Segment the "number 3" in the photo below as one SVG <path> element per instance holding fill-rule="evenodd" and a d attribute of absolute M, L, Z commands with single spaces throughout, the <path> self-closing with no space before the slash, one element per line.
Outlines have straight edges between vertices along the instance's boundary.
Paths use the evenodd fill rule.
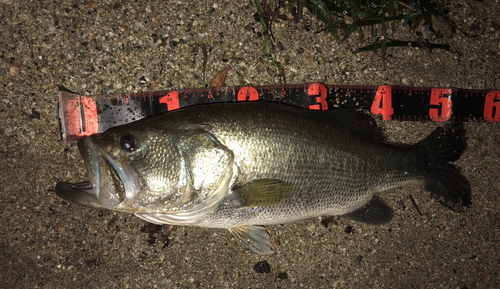
<path fill-rule="evenodd" d="M 314 83 L 309 86 L 308 91 L 308 95 L 311 96 L 317 96 L 316 98 L 316 102 L 320 104 L 314 104 L 309 106 L 309 109 L 314 110 L 326 110 L 328 109 L 328 105 L 326 101 L 327 96 L 327 92 L 326 88 L 323 84 L 319 83 Z"/>

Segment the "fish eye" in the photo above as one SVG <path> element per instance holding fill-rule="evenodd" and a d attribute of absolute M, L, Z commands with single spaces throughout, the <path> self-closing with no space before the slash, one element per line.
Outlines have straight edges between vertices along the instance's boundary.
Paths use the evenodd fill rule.
<path fill-rule="evenodd" d="M 136 134 L 134 133 L 127 133 L 123 135 L 122 134 L 120 141 L 121 147 L 127 151 L 134 151 L 135 148 L 138 147 L 138 138 Z"/>

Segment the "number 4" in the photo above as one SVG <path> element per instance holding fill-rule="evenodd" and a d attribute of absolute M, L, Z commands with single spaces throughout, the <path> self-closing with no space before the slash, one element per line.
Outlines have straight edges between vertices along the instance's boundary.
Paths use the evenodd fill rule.
<path fill-rule="evenodd" d="M 376 115 L 381 114 L 384 120 L 390 120 L 392 115 L 393 115 L 394 111 L 392 107 L 392 86 L 379 86 L 376 93 L 374 100 L 371 107 L 371 113 Z"/>

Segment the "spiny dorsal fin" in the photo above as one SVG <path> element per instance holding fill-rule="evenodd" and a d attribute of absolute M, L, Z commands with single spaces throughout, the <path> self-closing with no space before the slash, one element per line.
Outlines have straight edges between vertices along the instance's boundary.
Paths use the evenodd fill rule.
<path fill-rule="evenodd" d="M 337 109 L 331 110 L 324 112 L 331 116 L 335 122 L 343 121 L 350 122 L 357 125 L 356 127 L 352 127 L 351 129 L 356 129 L 356 133 L 363 135 L 368 138 L 380 142 L 384 142 L 385 138 L 381 129 L 377 124 L 374 118 L 369 114 L 364 111 L 344 108 Z"/>
<path fill-rule="evenodd" d="M 261 207 L 273 205 L 280 203 L 285 200 L 289 197 L 292 191 L 292 186 L 280 180 L 274 179 L 261 179 L 247 183 L 240 187 L 234 189 L 234 192 L 239 195 L 242 201 L 242 205 L 246 207 Z"/>
<path fill-rule="evenodd" d="M 231 233 L 246 247 L 251 250 L 259 254 L 268 254 L 272 253 L 271 246 L 271 240 L 269 235 L 263 226 L 255 226 L 250 226 L 238 227 L 230 229 Z"/>

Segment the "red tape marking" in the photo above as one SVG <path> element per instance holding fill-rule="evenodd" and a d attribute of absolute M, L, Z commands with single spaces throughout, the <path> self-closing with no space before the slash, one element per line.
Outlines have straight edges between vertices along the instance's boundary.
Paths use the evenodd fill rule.
<path fill-rule="evenodd" d="M 309 109 L 314 110 L 328 110 L 328 105 L 326 101 L 327 96 L 327 92 L 326 88 L 323 84 L 319 83 L 314 83 L 309 86 L 308 91 L 308 95 L 311 96 L 317 96 L 315 101 L 319 104 L 314 104 L 309 106 Z"/>
<path fill-rule="evenodd" d="M 484 113 L 484 118 L 486 121 L 493 122 L 499 122 L 500 120 L 500 91 L 492 91 L 487 94 L 485 98 Z"/>
<path fill-rule="evenodd" d="M 379 86 L 376 93 L 374 100 L 371 107 L 371 113 L 375 114 L 375 115 L 379 114 L 383 116 L 383 120 L 390 120 L 392 115 L 393 115 L 394 111 L 392 107 L 392 86 Z"/>
<path fill-rule="evenodd" d="M 259 99 L 259 94 L 257 90 L 253 87 L 242 87 L 238 92 L 237 100 L 240 101 L 255 101 Z"/>
<path fill-rule="evenodd" d="M 98 133 L 98 126 L 99 128 L 97 113 L 97 109 L 95 101 L 91 97 L 81 96 L 80 99 L 75 99 L 69 100 L 66 106 L 67 114 L 67 125 L 70 136 L 71 135 L 87 136 L 92 135 Z M 83 119 L 85 126 L 83 126 L 82 119 L 83 115 Z"/>
<path fill-rule="evenodd" d="M 430 105 L 433 106 L 440 106 L 440 108 L 429 108 L 429 116 L 433 121 L 442 122 L 449 120 L 452 114 L 452 102 L 451 98 L 452 94 L 452 89 L 446 88 L 432 88 L 431 92 Z"/>
<path fill-rule="evenodd" d="M 170 92 L 166 95 L 160 98 L 159 101 L 161 103 L 166 103 L 168 111 L 179 109 L 179 102 L 178 91 L 173 91 L 171 92 Z"/>

